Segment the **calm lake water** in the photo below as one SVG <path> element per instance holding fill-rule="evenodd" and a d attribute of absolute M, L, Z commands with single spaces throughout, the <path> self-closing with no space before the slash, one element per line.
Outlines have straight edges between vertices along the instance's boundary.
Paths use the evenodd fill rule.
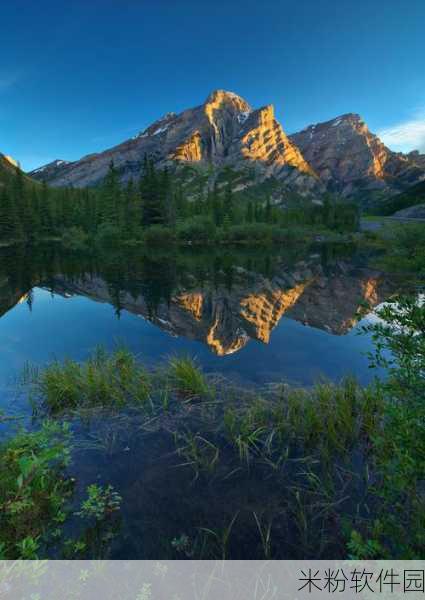
<path fill-rule="evenodd" d="M 290 248 L 280 252 L 276 250 L 226 251 L 214 253 L 195 250 L 176 253 L 107 253 L 90 257 L 62 252 L 54 248 L 2 252 L 0 256 L 0 382 L 4 385 L 20 372 L 27 362 L 41 365 L 65 357 L 83 360 L 100 344 L 112 350 L 118 344 L 125 344 L 149 366 L 176 354 L 195 356 L 206 371 L 219 373 L 241 382 L 261 384 L 283 380 L 296 385 L 309 385 L 322 376 L 337 381 L 348 373 L 356 375 L 363 384 L 373 377 L 364 354 L 371 348 L 368 336 L 359 336 L 359 310 L 366 301 L 372 309 L 394 291 L 394 285 L 382 274 L 368 267 L 365 259 L 347 247 L 326 246 L 321 248 Z"/>
<path fill-rule="evenodd" d="M 368 335 L 359 335 L 361 310 L 367 305 L 372 309 L 398 290 L 394 281 L 368 265 L 368 258 L 348 245 L 323 245 L 316 247 L 295 246 L 278 249 L 208 250 L 193 249 L 168 251 L 115 250 L 91 255 L 67 252 L 54 246 L 0 250 L 0 407 L 10 414 L 31 412 L 26 396 L 16 394 L 16 380 L 27 362 L 41 366 L 56 358 L 86 359 L 99 344 L 111 349 L 122 343 L 137 354 L 144 363 L 152 366 L 172 355 L 194 355 L 203 369 L 249 386 L 284 381 L 296 385 L 310 385 L 321 377 L 336 381 L 351 373 L 362 383 L 368 383 L 376 373 L 369 370 L 365 354 L 372 348 Z M 265 497 L 276 500 L 276 484 L 271 480 L 253 488 L 252 475 L 239 480 L 236 491 L 233 480 L 225 480 L 212 489 L 194 485 L 192 475 L 170 463 L 174 444 L 159 431 L 141 434 L 139 423 L 119 416 L 82 423 L 77 419 L 73 424 L 79 443 L 71 470 L 79 482 L 75 500 L 81 499 L 86 485 L 91 482 L 112 483 L 123 497 L 123 521 L 112 552 L 112 557 L 143 558 L 167 558 L 171 540 L 195 528 L 232 520 L 232 511 L 240 510 L 241 496 L 263 507 Z M 256 557 L 239 539 L 232 556 L 236 558 Z M 295 557 L 296 552 L 287 548 L 288 556 Z"/>

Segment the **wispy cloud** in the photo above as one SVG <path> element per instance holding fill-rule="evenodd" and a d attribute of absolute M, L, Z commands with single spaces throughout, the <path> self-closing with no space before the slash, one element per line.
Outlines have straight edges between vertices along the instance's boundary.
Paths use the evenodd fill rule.
<path fill-rule="evenodd" d="M 406 152 L 417 149 L 421 151 L 425 152 L 425 109 L 417 112 L 414 116 L 407 120 L 398 123 L 392 126 L 382 129 L 378 134 L 382 141 L 393 150 Z"/>

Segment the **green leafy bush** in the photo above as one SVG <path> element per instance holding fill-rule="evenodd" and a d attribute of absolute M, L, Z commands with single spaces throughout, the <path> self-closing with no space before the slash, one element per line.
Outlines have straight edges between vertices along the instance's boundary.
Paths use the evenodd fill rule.
<path fill-rule="evenodd" d="M 70 459 L 70 432 L 67 425 L 46 421 L 38 432 L 21 432 L 0 447 L 0 557 L 11 559 L 19 558 L 30 559 L 37 558 L 39 553 L 45 556 L 45 548 L 54 541 L 54 532 L 65 520 L 65 505 L 72 492 L 72 482 L 64 476 L 64 470 Z"/>

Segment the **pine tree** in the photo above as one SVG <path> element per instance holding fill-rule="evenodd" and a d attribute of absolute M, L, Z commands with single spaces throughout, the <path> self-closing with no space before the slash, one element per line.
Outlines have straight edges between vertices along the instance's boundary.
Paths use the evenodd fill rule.
<path fill-rule="evenodd" d="M 40 196 L 37 200 L 36 194 L 33 195 L 33 204 L 38 203 L 38 218 L 39 230 L 40 234 L 44 237 L 48 237 L 54 234 L 53 227 L 53 221 L 52 208 L 50 204 L 49 191 L 45 182 L 43 182 Z M 68 223 L 62 221 L 62 225 L 68 226 Z"/>
<path fill-rule="evenodd" d="M 11 200 L 9 193 L 6 189 L 2 189 L 0 196 L 0 240 L 19 240 L 22 236 L 22 230 L 19 223 L 15 207 Z"/>
<path fill-rule="evenodd" d="M 120 198 L 120 188 L 119 184 L 118 173 L 114 165 L 113 161 L 111 161 L 109 167 L 102 189 L 102 195 L 101 218 L 102 222 L 109 225 L 118 226 L 118 206 Z"/>
<path fill-rule="evenodd" d="M 253 223 L 254 219 L 254 210 L 252 201 L 250 200 L 247 205 L 246 211 L 245 220 L 247 223 Z"/>
<path fill-rule="evenodd" d="M 264 218 L 266 223 L 271 223 L 272 221 L 272 209 L 271 205 L 270 198 L 268 197 L 266 202 Z"/>
<path fill-rule="evenodd" d="M 143 175 L 140 182 L 140 188 L 142 199 L 142 222 L 144 226 L 149 226 L 157 224 L 163 224 L 165 221 L 165 208 L 163 203 L 164 195 L 168 193 L 167 188 L 168 184 L 167 179 L 168 175 L 163 176 L 162 189 L 160 186 L 160 179 L 156 171 L 152 160 L 145 157 L 143 171 Z"/>
<path fill-rule="evenodd" d="M 228 182 L 225 193 L 224 204 L 225 215 L 229 223 L 234 223 L 234 213 L 233 196 L 232 187 L 230 182 Z"/>

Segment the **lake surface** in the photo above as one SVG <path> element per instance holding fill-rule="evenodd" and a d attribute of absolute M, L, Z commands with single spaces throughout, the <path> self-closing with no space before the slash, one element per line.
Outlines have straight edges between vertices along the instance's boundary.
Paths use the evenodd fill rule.
<path fill-rule="evenodd" d="M 278 249 L 194 249 L 166 251 L 116 250 L 89 255 L 67 252 L 53 246 L 0 251 L 0 406 L 9 414 L 31 414 L 27 397 L 16 393 L 16 380 L 27 362 L 38 365 L 67 357 L 83 361 L 99 345 L 112 349 L 122 343 L 137 354 L 146 365 L 153 366 L 173 355 L 194 356 L 207 373 L 217 373 L 246 387 L 284 381 L 294 385 L 307 386 L 322 377 L 337 381 L 351 373 L 362 383 L 370 382 L 375 373 L 369 370 L 366 354 L 372 347 L 368 335 L 358 335 L 363 316 L 398 290 L 398 284 L 386 275 L 369 266 L 369 258 L 348 245 L 323 245 L 315 247 L 297 246 Z M 75 418 L 72 423 L 77 441 L 71 473 L 77 478 L 76 502 L 80 501 L 89 482 L 112 483 L 123 497 L 121 529 L 114 542 L 112 558 L 165 558 L 170 555 L 171 540 L 204 527 L 222 527 L 240 513 L 232 558 L 256 557 L 256 545 L 247 547 L 246 535 L 256 536 L 252 507 L 262 510 L 269 503 L 280 503 L 287 485 L 263 478 L 254 485 L 252 472 L 239 477 L 237 486 L 227 476 L 211 487 L 193 481 L 193 474 L 177 467 L 173 441 L 162 430 L 147 431 L 137 418 L 129 420 L 128 415 L 99 416 L 87 423 Z M 281 542 L 279 557 L 297 557 L 296 540 L 291 548 Z M 283 529 L 275 534 L 283 540 L 294 535 Z M 298 556 L 307 557 L 304 549 Z"/>
<path fill-rule="evenodd" d="M 257 250 L 212 252 L 191 251 L 167 253 L 113 252 L 90 257 L 67 253 L 54 248 L 2 252 L 0 256 L 0 382 L 4 385 L 20 372 L 27 362 L 41 365 L 65 357 L 84 360 L 99 344 L 111 349 L 122 343 L 139 355 L 150 366 L 175 354 L 194 355 L 206 371 L 219 373 L 241 382 L 261 384 L 283 380 L 296 385 L 309 385 L 322 376 L 337 381 L 348 373 L 356 375 L 363 384 L 372 378 L 365 355 L 370 348 L 368 336 L 359 336 L 359 312 L 366 303 L 372 308 L 387 298 L 394 290 L 394 284 L 383 274 L 367 266 L 367 261 L 348 247 L 325 246 L 321 248 L 293 248 L 282 250 Z"/>

